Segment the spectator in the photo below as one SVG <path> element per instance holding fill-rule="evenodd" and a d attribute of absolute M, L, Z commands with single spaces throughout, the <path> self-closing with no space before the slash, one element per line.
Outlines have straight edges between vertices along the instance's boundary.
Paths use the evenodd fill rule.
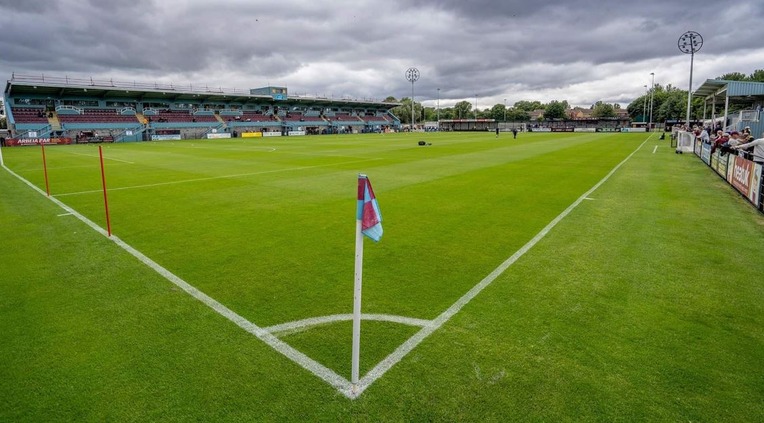
<path fill-rule="evenodd" d="M 760 164 L 764 164 L 764 137 L 746 143 L 740 144 L 734 147 L 734 148 L 739 150 L 748 148 L 753 147 L 753 161 Z"/>
<path fill-rule="evenodd" d="M 723 133 L 715 139 L 712 145 L 711 152 L 711 154 L 713 154 L 717 148 L 721 147 L 724 144 L 728 142 L 730 138 L 730 134 L 726 133 Z"/>
<path fill-rule="evenodd" d="M 703 128 L 701 132 L 700 130 L 699 138 L 701 139 L 702 143 L 706 144 L 710 143 L 710 138 L 707 130 L 705 129 L 707 128 Z"/>

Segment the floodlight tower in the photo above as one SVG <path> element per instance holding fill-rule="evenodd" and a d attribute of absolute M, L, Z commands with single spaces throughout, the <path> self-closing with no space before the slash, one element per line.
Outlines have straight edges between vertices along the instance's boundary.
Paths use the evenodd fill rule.
<path fill-rule="evenodd" d="M 653 108 L 654 88 L 655 84 L 654 83 L 654 76 L 655 76 L 654 72 L 651 72 L 650 74 L 652 78 L 651 82 L 650 95 L 649 123 L 648 128 L 648 132 L 652 130 L 653 114 Z"/>
<path fill-rule="evenodd" d="M 643 119 L 643 123 L 646 123 L 646 112 L 647 102 L 647 98 L 644 98 L 643 103 L 643 116 L 642 114 Z M 647 85 L 644 85 L 645 91 L 645 97 L 646 97 L 648 92 L 647 89 L 648 88 Z"/>
<path fill-rule="evenodd" d="M 505 124 L 507 120 L 507 112 L 506 103 L 506 99 L 504 99 L 504 120 Z"/>
<path fill-rule="evenodd" d="M 406 78 L 411 84 L 412 88 L 411 105 L 411 115 L 412 119 L 411 126 L 411 130 L 413 133 L 415 123 L 414 100 L 414 83 L 418 80 L 420 76 L 420 71 L 416 68 L 412 67 L 407 70 L 405 74 Z"/>
<path fill-rule="evenodd" d="M 694 54 L 699 51 L 703 44 L 703 39 L 701 35 L 694 31 L 688 31 L 681 35 L 678 41 L 678 47 L 684 54 L 691 54 L 691 63 L 689 77 L 688 100 L 686 118 L 686 122 L 689 128 L 691 111 L 692 89 L 693 68 L 694 62 Z"/>
<path fill-rule="evenodd" d="M 439 106 L 440 92 L 440 88 L 437 88 L 437 113 L 438 129 L 439 127 Z"/>
<path fill-rule="evenodd" d="M 475 102 L 475 118 L 477 121 L 478 115 L 478 94 L 475 94 L 476 101 Z"/>

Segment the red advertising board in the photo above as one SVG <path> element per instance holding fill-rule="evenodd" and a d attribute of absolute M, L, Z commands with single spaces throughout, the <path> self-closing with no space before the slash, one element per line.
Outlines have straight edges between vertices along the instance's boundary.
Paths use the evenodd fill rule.
<path fill-rule="evenodd" d="M 60 138 L 24 138 L 20 139 L 16 138 L 12 138 L 6 139 L 6 146 L 24 146 L 46 144 L 46 145 L 53 144 L 71 144 L 73 139 L 66 137 L 62 137 Z"/>
<path fill-rule="evenodd" d="M 729 166 L 727 170 L 727 178 L 728 182 L 751 201 L 754 205 L 758 206 L 759 198 L 759 192 L 762 175 L 762 166 L 746 159 L 737 156 L 729 161 Z"/>

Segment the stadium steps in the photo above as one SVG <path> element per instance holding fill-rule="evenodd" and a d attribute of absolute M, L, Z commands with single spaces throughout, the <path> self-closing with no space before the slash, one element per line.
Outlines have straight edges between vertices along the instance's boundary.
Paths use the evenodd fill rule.
<path fill-rule="evenodd" d="M 141 113 L 136 112 L 136 117 L 140 123 L 144 124 L 144 125 L 148 124 L 147 118 Z"/>
<path fill-rule="evenodd" d="M 47 115 L 48 122 L 50 126 L 52 131 L 58 131 L 62 130 L 61 124 L 58 118 L 58 116 L 56 112 L 49 112 Z"/>
<path fill-rule="evenodd" d="M 223 126 L 223 128 L 227 128 L 228 126 L 227 124 L 219 114 L 214 114 L 215 117 L 217 121 L 221 123 Z"/>

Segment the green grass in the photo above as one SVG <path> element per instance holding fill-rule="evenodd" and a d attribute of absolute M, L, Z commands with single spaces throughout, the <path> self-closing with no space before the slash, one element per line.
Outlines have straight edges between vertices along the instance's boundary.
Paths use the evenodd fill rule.
<path fill-rule="evenodd" d="M 0 173 L 0 236 L 4 245 L 0 266 L 0 421 L 259 421 L 402 421 L 611 420 L 760 421 L 764 418 L 764 261 L 764 219 L 695 157 L 674 155 L 665 142 L 652 138 L 624 166 L 503 275 L 360 396 L 352 401 L 191 297 L 93 231 L 4 171 Z M 363 312 L 434 319 L 520 247 L 641 144 L 646 134 L 521 134 L 517 141 L 487 134 L 378 135 L 118 144 L 104 146 L 113 232 L 120 238 L 250 321 L 262 326 L 351 311 L 356 173 L 368 173 L 382 208 L 385 234 L 380 244 L 366 243 Z M 105 226 L 97 153 L 95 146 L 61 146 L 46 148 L 52 194 L 100 225 Z M 346 378 L 350 372 L 350 323 L 342 322 L 282 335 L 283 340 Z M 361 371 L 367 371 L 415 332 L 416 328 L 383 322 L 364 322 Z M 38 186 L 44 187 L 38 148 L 3 148 L 6 165 Z M 433 146 L 416 147 L 417 139 L 427 139 Z"/>

